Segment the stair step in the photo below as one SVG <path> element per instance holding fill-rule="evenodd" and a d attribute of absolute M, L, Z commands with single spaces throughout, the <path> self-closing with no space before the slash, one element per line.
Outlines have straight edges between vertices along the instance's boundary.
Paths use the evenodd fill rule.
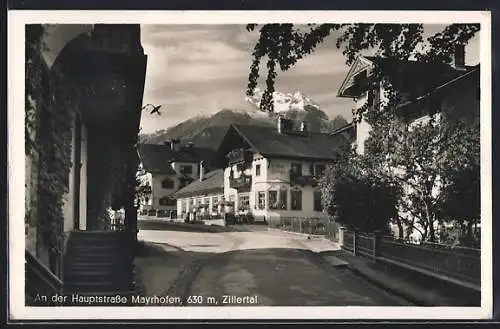
<path fill-rule="evenodd" d="M 119 285 L 115 283 L 114 284 L 108 283 L 110 284 L 99 284 L 93 283 L 89 285 L 81 282 L 76 283 L 68 283 L 65 287 L 65 292 L 71 293 L 75 292 L 76 293 L 93 293 L 113 291 L 113 292 L 118 293 L 127 292 L 134 289 L 132 284 L 123 285 Z"/>
<path fill-rule="evenodd" d="M 121 254 L 109 253 L 92 253 L 72 252 L 68 252 L 67 251 L 66 256 L 72 259 L 74 258 L 91 259 L 109 259 L 115 262 L 120 262 L 125 261 L 129 262 L 133 260 L 133 257 Z"/>
<path fill-rule="evenodd" d="M 109 275 L 105 276 L 101 275 L 93 275 L 80 274 L 76 275 L 65 275 L 64 278 L 65 283 L 76 282 L 103 282 L 101 283 L 110 282 L 114 282 L 122 284 L 123 283 L 130 283 L 134 278 L 133 274 L 125 275 L 119 275 L 121 276 L 113 275 Z"/>
<path fill-rule="evenodd" d="M 66 251 L 66 256 L 71 257 L 75 257 L 88 258 L 86 257 L 102 259 L 103 258 L 109 258 L 115 260 L 130 260 L 134 258 L 120 253 L 104 252 L 100 253 L 84 252 L 75 252 L 72 250 L 67 252 Z"/>

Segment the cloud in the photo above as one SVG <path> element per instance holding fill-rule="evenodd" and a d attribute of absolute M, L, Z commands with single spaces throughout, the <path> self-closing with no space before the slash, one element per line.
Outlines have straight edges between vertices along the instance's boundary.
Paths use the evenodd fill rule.
<path fill-rule="evenodd" d="M 233 108 L 244 109 L 250 107 L 244 100 L 253 48 L 259 36 L 258 30 L 251 32 L 246 31 L 245 24 L 237 25 L 192 25 L 142 25 L 142 42 L 145 52 L 149 55 L 144 98 L 144 103 L 163 104 L 163 115 L 150 117 L 145 113 L 141 123 L 143 131 L 150 132 L 159 129 L 163 129 L 198 115 L 207 115 L 224 108 Z M 337 91 L 349 69 L 340 50 L 336 48 L 335 39 L 339 32 L 335 32 L 318 45 L 314 53 L 304 58 L 288 71 L 279 73 L 276 82 L 276 89 L 283 92 L 301 91 L 313 100 L 332 118 L 339 114 L 343 115 L 347 120 L 351 119 L 352 100 L 335 97 Z M 467 52 L 467 63 L 478 59 L 478 53 L 479 37 L 472 40 Z M 442 30 L 443 25 L 432 25 L 425 28 L 425 37 Z M 264 59 L 259 84 L 264 87 L 267 72 Z"/>

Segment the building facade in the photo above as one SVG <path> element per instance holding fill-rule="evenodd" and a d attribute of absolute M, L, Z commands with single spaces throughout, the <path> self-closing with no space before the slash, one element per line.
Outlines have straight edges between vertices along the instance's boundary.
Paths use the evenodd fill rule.
<path fill-rule="evenodd" d="M 134 161 L 134 140 L 138 134 L 147 57 L 144 53 L 140 41 L 140 25 L 115 25 L 97 24 L 89 26 L 63 25 L 47 28 L 41 37 L 43 43 L 59 45 L 50 54 L 27 53 L 27 66 L 35 61 L 40 62 L 41 74 L 41 90 L 36 90 L 40 97 L 25 111 L 34 111 L 36 125 L 26 127 L 38 146 L 38 151 L 26 150 L 26 291 L 27 297 L 34 291 L 55 293 L 55 286 L 63 284 L 65 265 L 69 257 L 67 240 L 77 231 L 83 232 L 109 229 L 108 211 L 113 207 L 122 209 L 133 207 L 131 200 L 123 197 L 126 186 L 128 160 Z M 99 155 L 100 150 L 108 150 L 106 146 L 115 151 L 107 158 Z M 34 71 L 28 71 L 27 80 L 38 78 L 31 75 Z M 56 186 L 48 189 L 47 178 Z M 63 185 L 65 191 L 59 200 L 59 191 Z M 61 35 L 68 39 L 61 45 Z M 37 26 L 26 26 L 27 32 L 32 29 Z M 110 163 L 115 161 L 119 164 L 116 168 Z M 57 210 L 60 206 L 62 211 L 61 217 Z"/>
<path fill-rule="evenodd" d="M 226 158 L 224 168 L 220 169 L 223 175 L 220 187 L 223 195 L 216 195 L 199 198 L 203 203 L 207 202 L 215 215 L 215 200 L 222 204 L 218 209 L 224 213 L 256 221 L 266 221 L 284 218 L 325 219 L 322 209 L 321 194 L 318 185 L 318 181 L 324 173 L 327 165 L 337 160 L 346 146 L 350 147 L 350 139 L 343 134 L 327 134 L 308 131 L 307 122 L 302 122 L 300 129 L 294 130 L 292 121 L 280 118 L 276 128 L 244 125 L 232 125 L 222 143 L 221 149 Z M 183 201 L 178 203 L 178 212 L 182 213 L 199 202 L 195 196 L 190 200 L 186 200 L 186 209 Z"/>
<path fill-rule="evenodd" d="M 394 61 L 383 58 L 360 56 L 351 67 L 345 79 L 338 92 L 339 97 L 353 98 L 354 102 L 354 113 L 357 109 L 366 108 L 376 108 L 383 111 L 386 100 L 384 86 L 397 84 L 401 94 L 401 100 L 399 104 L 395 104 L 395 113 L 406 125 L 407 129 L 411 130 L 420 125 L 424 125 L 430 122 L 432 117 L 437 124 L 444 118 L 450 125 L 459 120 L 479 127 L 480 101 L 480 65 L 470 66 L 465 65 L 465 54 L 462 46 L 457 46 L 453 57 L 449 64 L 430 64 L 413 61 Z M 370 137 L 371 127 L 363 115 L 359 120 L 355 120 L 356 140 L 357 152 L 362 155 L 365 151 L 365 141 Z M 379 85 L 371 89 L 361 88 L 377 72 L 381 73 Z M 439 193 L 440 185 L 439 175 L 432 189 L 433 196 Z M 410 236 L 418 241 L 420 235 L 416 230 Z M 412 218 L 409 214 L 401 210 L 401 217 Z M 413 189 L 409 186 L 404 186 L 406 193 L 410 193 Z M 434 223 L 435 231 L 439 230 L 438 220 Z M 416 224 L 417 229 L 424 230 Z"/>
<path fill-rule="evenodd" d="M 216 169 L 206 173 L 204 171 L 203 165 L 201 165 L 200 177 L 192 183 L 176 192 L 174 195 L 177 200 L 177 219 L 184 221 L 189 221 L 219 219 L 223 218 L 224 210 L 223 169 Z"/>
<path fill-rule="evenodd" d="M 140 211 L 141 215 L 148 215 L 164 217 L 176 217 L 177 204 L 175 199 L 172 195 L 177 191 L 188 185 L 200 177 L 200 162 L 203 161 L 209 162 L 214 151 L 204 148 L 200 148 L 191 143 L 181 145 L 181 140 L 172 140 L 162 144 L 143 144 L 139 145 L 139 158 L 140 156 L 139 175 L 142 183 L 150 187 L 151 193 L 142 200 L 140 207 Z"/>
<path fill-rule="evenodd" d="M 338 97 L 351 98 L 354 102 L 353 111 L 368 107 L 375 107 L 382 110 L 387 101 L 385 86 L 393 84 L 397 86 L 401 95 L 401 100 L 396 109 L 398 115 L 410 126 L 428 122 L 431 116 L 446 115 L 448 119 L 454 120 L 466 118 L 472 121 L 477 120 L 479 116 L 479 96 L 480 92 L 479 79 L 480 66 L 465 66 L 465 53 L 462 46 L 457 46 L 454 56 L 449 64 L 428 64 L 415 61 L 398 61 L 377 57 L 368 57 L 359 56 L 350 68 L 337 94 Z M 356 146 L 358 153 L 364 154 L 364 143 L 370 135 L 371 127 L 364 117 L 355 119 Z M 362 87 L 377 73 L 381 75 L 377 86 L 369 89 Z"/>

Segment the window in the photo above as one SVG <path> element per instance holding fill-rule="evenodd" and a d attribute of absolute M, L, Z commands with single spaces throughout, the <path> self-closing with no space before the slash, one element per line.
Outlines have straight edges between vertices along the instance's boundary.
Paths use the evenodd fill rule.
<path fill-rule="evenodd" d="M 287 204 L 288 198 L 288 193 L 287 189 L 282 189 L 281 191 L 280 189 L 279 204 L 279 208 L 282 210 L 287 210 L 288 208 Z"/>
<path fill-rule="evenodd" d="M 265 192 L 257 192 L 256 199 L 257 197 L 257 208 L 263 210 L 261 209 L 265 209 Z"/>
<path fill-rule="evenodd" d="M 291 193 L 291 209 L 294 210 L 302 210 L 302 191 L 300 190 L 292 190 Z"/>
<path fill-rule="evenodd" d="M 218 210 L 218 197 L 216 196 L 217 197 L 212 197 L 212 212 L 217 212 Z"/>
<path fill-rule="evenodd" d="M 183 174 L 192 174 L 193 172 L 193 167 L 189 165 L 181 165 L 180 168 L 180 172 Z"/>
<path fill-rule="evenodd" d="M 317 165 L 316 166 L 315 171 L 315 175 L 316 177 L 320 177 L 324 175 L 326 167 L 324 164 L 319 164 Z"/>
<path fill-rule="evenodd" d="M 314 211 L 322 211 L 323 209 L 321 200 L 322 196 L 321 195 L 321 191 L 317 190 L 315 191 L 313 196 L 314 200 Z"/>
<path fill-rule="evenodd" d="M 209 205 L 210 200 L 208 197 L 204 199 L 204 204 Z"/>
<path fill-rule="evenodd" d="M 293 175 L 298 176 L 302 175 L 302 165 L 299 163 L 292 163 L 291 166 L 291 171 Z"/>
<path fill-rule="evenodd" d="M 162 179 L 161 185 L 163 189 L 173 189 L 174 187 L 174 183 L 171 179 L 167 178 L 163 180 Z"/>
<path fill-rule="evenodd" d="M 268 191 L 269 209 L 278 209 L 278 192 L 276 191 Z"/>
<path fill-rule="evenodd" d="M 240 211 L 245 211 L 250 209 L 249 196 L 248 194 L 240 194 L 238 197 L 239 204 L 238 206 Z"/>
<path fill-rule="evenodd" d="M 256 171 L 255 175 L 258 176 L 260 176 L 261 172 L 261 166 L 262 165 L 258 164 L 256 166 Z"/>
<path fill-rule="evenodd" d="M 186 211 L 186 200 L 182 200 L 181 203 L 181 213 L 185 213 Z"/>

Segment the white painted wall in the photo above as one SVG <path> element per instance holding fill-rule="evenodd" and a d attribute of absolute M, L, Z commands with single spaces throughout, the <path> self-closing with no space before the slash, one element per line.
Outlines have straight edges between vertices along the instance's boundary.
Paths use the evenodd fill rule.
<path fill-rule="evenodd" d="M 80 230 L 87 230 L 87 181 L 88 147 L 87 149 L 88 141 L 88 137 L 87 128 L 82 124 L 81 137 L 81 157 L 80 180 L 80 204 L 79 208 L 80 210 L 79 222 L 80 226 Z"/>
<path fill-rule="evenodd" d="M 179 182 L 176 176 L 170 175 L 154 173 L 155 174 L 149 174 L 150 180 L 151 180 L 150 184 L 152 191 L 149 202 L 148 203 L 150 207 L 154 209 L 169 210 L 175 210 L 175 205 L 169 206 L 160 205 L 159 200 L 163 197 L 167 197 L 169 196 L 179 189 Z M 162 188 L 162 181 L 166 179 L 170 179 L 173 183 L 173 188 Z"/>
<path fill-rule="evenodd" d="M 69 173 L 69 185 L 68 192 L 63 195 L 63 206 L 64 228 L 64 232 L 67 236 L 71 230 L 72 231 L 74 227 L 74 209 L 75 183 L 74 175 L 75 173 L 75 155 L 76 129 L 75 124 L 77 120 L 73 120 L 72 132 L 71 153 L 71 165 Z"/>
<path fill-rule="evenodd" d="M 258 154 L 255 154 L 252 163 L 252 167 L 246 170 L 245 174 L 252 174 L 252 185 L 249 193 L 250 209 L 257 220 L 265 218 L 280 217 L 309 218 L 324 218 L 323 212 L 314 211 L 314 192 L 315 188 L 308 186 L 296 188 L 302 190 L 302 210 L 291 210 L 291 192 L 289 176 L 292 163 L 302 163 L 302 175 L 311 175 L 310 168 L 311 161 L 304 161 L 280 159 L 271 159 L 265 158 Z M 268 193 L 271 189 L 278 191 L 278 203 L 281 189 L 287 189 L 287 210 L 279 210 L 269 209 L 269 202 Z M 224 195 L 226 200 L 235 199 L 235 209 L 238 209 L 239 205 L 238 194 L 237 190 L 230 188 L 229 177 L 231 168 L 229 167 L 224 170 Z M 257 192 L 265 192 L 265 209 L 258 209 Z M 256 166 L 260 164 L 260 175 L 256 176 Z M 314 162 L 314 164 L 326 164 L 326 162 Z M 238 177 L 238 173 L 234 171 L 234 177 Z M 235 171 L 236 166 L 232 166 Z"/>
<path fill-rule="evenodd" d="M 224 199 L 224 194 L 218 193 L 213 193 L 209 194 L 202 194 L 191 197 L 186 197 L 177 199 L 177 216 L 182 218 L 186 216 L 186 214 L 193 212 L 200 199 L 201 199 L 202 203 L 206 203 L 207 200 L 209 205 L 208 210 L 204 211 L 205 210 L 199 211 L 201 212 L 196 211 L 198 215 L 205 214 L 215 215 L 220 214 L 221 216 L 222 211 L 217 211 L 215 212 L 212 210 L 214 205 L 214 198 L 217 198 L 217 201 Z M 184 201 L 185 206 L 185 210 L 183 213 L 183 207 L 182 205 Z M 192 207 L 191 204 L 191 200 L 192 202 Z"/>

